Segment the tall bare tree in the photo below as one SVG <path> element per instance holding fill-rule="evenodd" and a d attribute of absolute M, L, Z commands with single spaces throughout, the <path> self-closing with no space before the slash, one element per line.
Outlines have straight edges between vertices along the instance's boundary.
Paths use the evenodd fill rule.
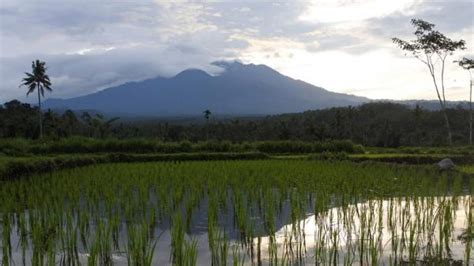
<path fill-rule="evenodd" d="M 410 53 L 417 59 L 427 66 L 433 82 L 441 108 L 444 117 L 447 134 L 447 141 L 450 146 L 452 143 L 452 135 L 449 121 L 446 109 L 445 84 L 445 63 L 448 56 L 453 54 L 457 50 L 461 50 L 465 49 L 465 41 L 463 40 L 455 41 L 445 36 L 445 35 L 434 29 L 435 25 L 420 19 L 412 19 L 411 23 L 415 29 L 414 34 L 416 38 L 415 40 L 405 41 L 398 38 L 392 38 L 393 42 L 401 49 Z"/>
<path fill-rule="evenodd" d="M 26 77 L 22 81 L 21 86 L 28 86 L 27 96 L 32 93 L 36 90 L 38 94 L 39 121 L 40 134 L 39 137 L 41 140 L 43 136 L 43 126 L 41 104 L 41 97 L 44 97 L 44 91 L 46 90 L 50 92 L 52 91 L 51 86 L 51 82 L 49 77 L 46 73 L 47 68 L 45 66 L 45 62 L 40 62 L 42 61 L 38 60 L 32 62 L 32 73 L 25 72 Z"/>
<path fill-rule="evenodd" d="M 474 69 L 474 59 L 464 58 L 463 59 L 459 61 L 454 61 L 459 64 L 459 66 L 468 71 L 470 80 L 470 86 L 469 103 L 470 113 L 469 130 L 470 128 L 469 135 L 469 145 L 472 145 L 472 137 L 473 117 L 472 98 L 472 93 L 473 79 L 471 71 L 471 69 Z"/>

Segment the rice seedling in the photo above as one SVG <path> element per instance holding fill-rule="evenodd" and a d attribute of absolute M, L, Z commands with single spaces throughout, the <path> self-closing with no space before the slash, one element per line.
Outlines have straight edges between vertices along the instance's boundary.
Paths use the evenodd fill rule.
<path fill-rule="evenodd" d="M 418 262 L 443 264 L 461 261 L 466 265 L 472 265 L 473 207 L 473 179 L 460 173 L 440 173 L 428 167 L 418 166 L 395 166 L 373 163 L 357 164 L 346 161 L 338 162 L 281 159 L 253 161 L 201 161 L 133 163 L 111 163 L 61 171 L 2 182 L 0 186 L 1 265 L 24 264 L 41 265 L 59 263 L 65 265 L 110 265 L 122 262 L 132 265 L 153 265 L 167 263 L 175 265 L 268 265 L 336 264 L 341 265 L 361 264 L 365 265 L 414 263 Z"/>

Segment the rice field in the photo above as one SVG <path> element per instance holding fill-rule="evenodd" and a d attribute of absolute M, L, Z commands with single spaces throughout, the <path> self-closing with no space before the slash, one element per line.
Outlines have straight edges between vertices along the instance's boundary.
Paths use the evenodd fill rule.
<path fill-rule="evenodd" d="M 394 166 L 379 164 L 279 159 L 275 160 L 123 163 L 98 165 L 60 171 L 0 183 L 0 259 L 2 265 L 301 265 L 369 265 L 432 264 L 473 265 L 473 193 L 474 183 L 471 176 L 456 172 L 440 172 L 429 166 Z"/>

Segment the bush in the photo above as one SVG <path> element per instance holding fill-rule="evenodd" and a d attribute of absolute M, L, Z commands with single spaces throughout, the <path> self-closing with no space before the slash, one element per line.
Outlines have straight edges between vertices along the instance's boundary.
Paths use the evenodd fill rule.
<path fill-rule="evenodd" d="M 27 153 L 32 141 L 28 141 L 24 139 L 20 139 L 16 138 L 18 139 L 0 139 L 0 151 L 1 151 L 6 154 L 10 153 L 15 154 L 22 154 Z"/>
<path fill-rule="evenodd" d="M 179 148 L 182 152 L 191 152 L 193 148 L 192 143 L 188 141 L 184 141 L 180 143 Z"/>

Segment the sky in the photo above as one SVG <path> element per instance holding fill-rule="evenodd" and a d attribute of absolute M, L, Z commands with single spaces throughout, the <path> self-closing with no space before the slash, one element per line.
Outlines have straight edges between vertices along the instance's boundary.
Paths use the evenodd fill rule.
<path fill-rule="evenodd" d="M 437 29 L 453 39 L 465 39 L 468 48 L 449 57 L 446 72 L 447 100 L 467 100 L 469 95 L 469 74 L 451 62 L 462 57 L 474 55 L 474 0 L 332 0 L 273 1 L 245 0 L 211 1 L 93 0 L 0 0 L 0 103 L 13 99 L 31 102 L 37 101 L 33 96 L 26 97 L 26 88 L 18 87 L 25 72 L 31 71 L 31 61 L 35 59 L 46 61 L 54 91 L 45 97 L 68 98 L 87 94 L 129 81 L 141 80 L 157 76 L 170 77 L 187 68 L 199 68 L 217 76 L 222 69 L 210 64 L 218 60 L 239 60 L 245 63 L 265 64 L 288 76 L 337 92 L 347 93 L 377 99 L 435 99 L 436 95 L 428 70 L 422 63 L 405 54 L 392 43 L 391 38 L 413 39 L 413 29 L 410 23 L 410 18 L 420 18 L 436 24 Z"/>

